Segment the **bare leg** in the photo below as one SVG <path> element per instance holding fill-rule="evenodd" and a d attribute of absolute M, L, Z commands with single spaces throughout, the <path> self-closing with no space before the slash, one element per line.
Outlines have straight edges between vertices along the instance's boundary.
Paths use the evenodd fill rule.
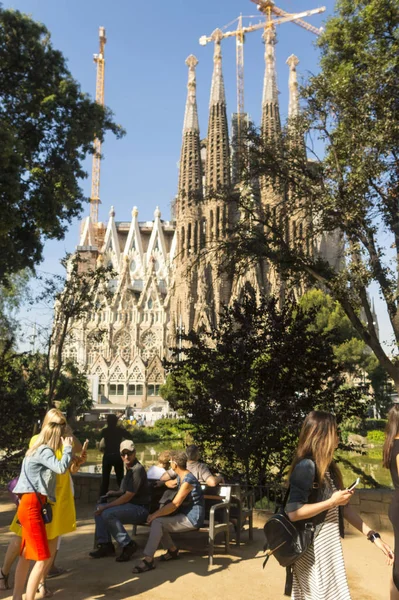
<path fill-rule="evenodd" d="M 392 578 L 391 580 L 390 589 L 390 600 L 399 600 L 399 592 Z"/>
<path fill-rule="evenodd" d="M 9 543 L 1 570 L 2 574 L 7 578 L 10 573 L 13 564 L 19 555 L 21 543 L 21 537 L 14 535 L 11 539 Z M 1 586 L 4 584 L 4 580 L 0 579 L 0 590 L 7 588 Z"/>
<path fill-rule="evenodd" d="M 36 561 L 29 576 L 26 591 L 26 600 L 35 600 L 36 595 L 40 582 L 42 579 L 47 566 L 51 563 L 52 560 L 51 557 L 43 561 Z"/>
<path fill-rule="evenodd" d="M 50 559 L 48 564 L 46 567 L 44 574 L 44 580 L 45 580 L 55 560 L 55 558 L 57 553 L 58 535 L 57 537 L 50 540 L 48 540 L 48 544 L 50 552 Z"/>
<path fill-rule="evenodd" d="M 50 570 L 55 558 L 57 551 L 58 537 L 57 537 L 50 540 L 48 540 L 48 544 L 50 552 L 50 558 L 45 562 L 47 563 L 44 570 L 43 575 L 40 581 L 39 588 L 38 590 L 41 598 L 47 598 L 53 595 L 51 591 L 47 588 L 46 579 L 47 575 Z"/>
<path fill-rule="evenodd" d="M 14 584 L 13 595 L 12 600 L 22 600 L 22 597 L 29 569 L 30 563 L 24 556 L 20 556 L 17 566 L 15 574 L 15 579 Z"/>

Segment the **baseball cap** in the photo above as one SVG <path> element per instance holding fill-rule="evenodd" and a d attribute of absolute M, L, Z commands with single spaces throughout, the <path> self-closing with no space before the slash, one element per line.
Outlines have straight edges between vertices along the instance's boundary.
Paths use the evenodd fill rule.
<path fill-rule="evenodd" d="M 126 451 L 133 452 L 135 451 L 135 446 L 133 441 L 129 440 L 125 440 L 121 442 L 120 447 L 120 452 Z"/>

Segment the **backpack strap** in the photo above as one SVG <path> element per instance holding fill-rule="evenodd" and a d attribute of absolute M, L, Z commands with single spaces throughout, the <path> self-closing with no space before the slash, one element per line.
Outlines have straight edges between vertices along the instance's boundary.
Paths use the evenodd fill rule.
<path fill-rule="evenodd" d="M 293 575 L 292 566 L 288 566 L 287 568 L 286 566 L 286 577 L 284 593 L 285 596 L 291 597 L 293 584 Z"/>

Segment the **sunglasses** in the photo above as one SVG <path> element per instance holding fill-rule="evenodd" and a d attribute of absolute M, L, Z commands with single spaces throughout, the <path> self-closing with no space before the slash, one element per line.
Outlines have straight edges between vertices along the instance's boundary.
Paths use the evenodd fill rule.
<path fill-rule="evenodd" d="M 123 452 L 120 454 L 122 458 L 127 457 L 133 454 L 135 452 L 129 451 L 125 451 L 127 452 Z"/>

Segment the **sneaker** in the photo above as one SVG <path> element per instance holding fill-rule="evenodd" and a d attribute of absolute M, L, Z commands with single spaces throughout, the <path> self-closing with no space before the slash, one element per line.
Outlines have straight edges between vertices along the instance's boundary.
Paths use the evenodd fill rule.
<path fill-rule="evenodd" d="M 125 562 L 129 561 L 137 549 L 137 544 L 132 540 L 131 540 L 128 545 L 124 546 L 122 550 L 122 552 L 116 559 L 117 562 Z"/>
<path fill-rule="evenodd" d="M 98 558 L 113 556 L 115 555 L 115 550 L 114 546 L 111 541 L 110 543 L 108 543 L 98 544 L 97 550 L 94 551 L 89 553 L 90 557 L 97 559 Z"/>

